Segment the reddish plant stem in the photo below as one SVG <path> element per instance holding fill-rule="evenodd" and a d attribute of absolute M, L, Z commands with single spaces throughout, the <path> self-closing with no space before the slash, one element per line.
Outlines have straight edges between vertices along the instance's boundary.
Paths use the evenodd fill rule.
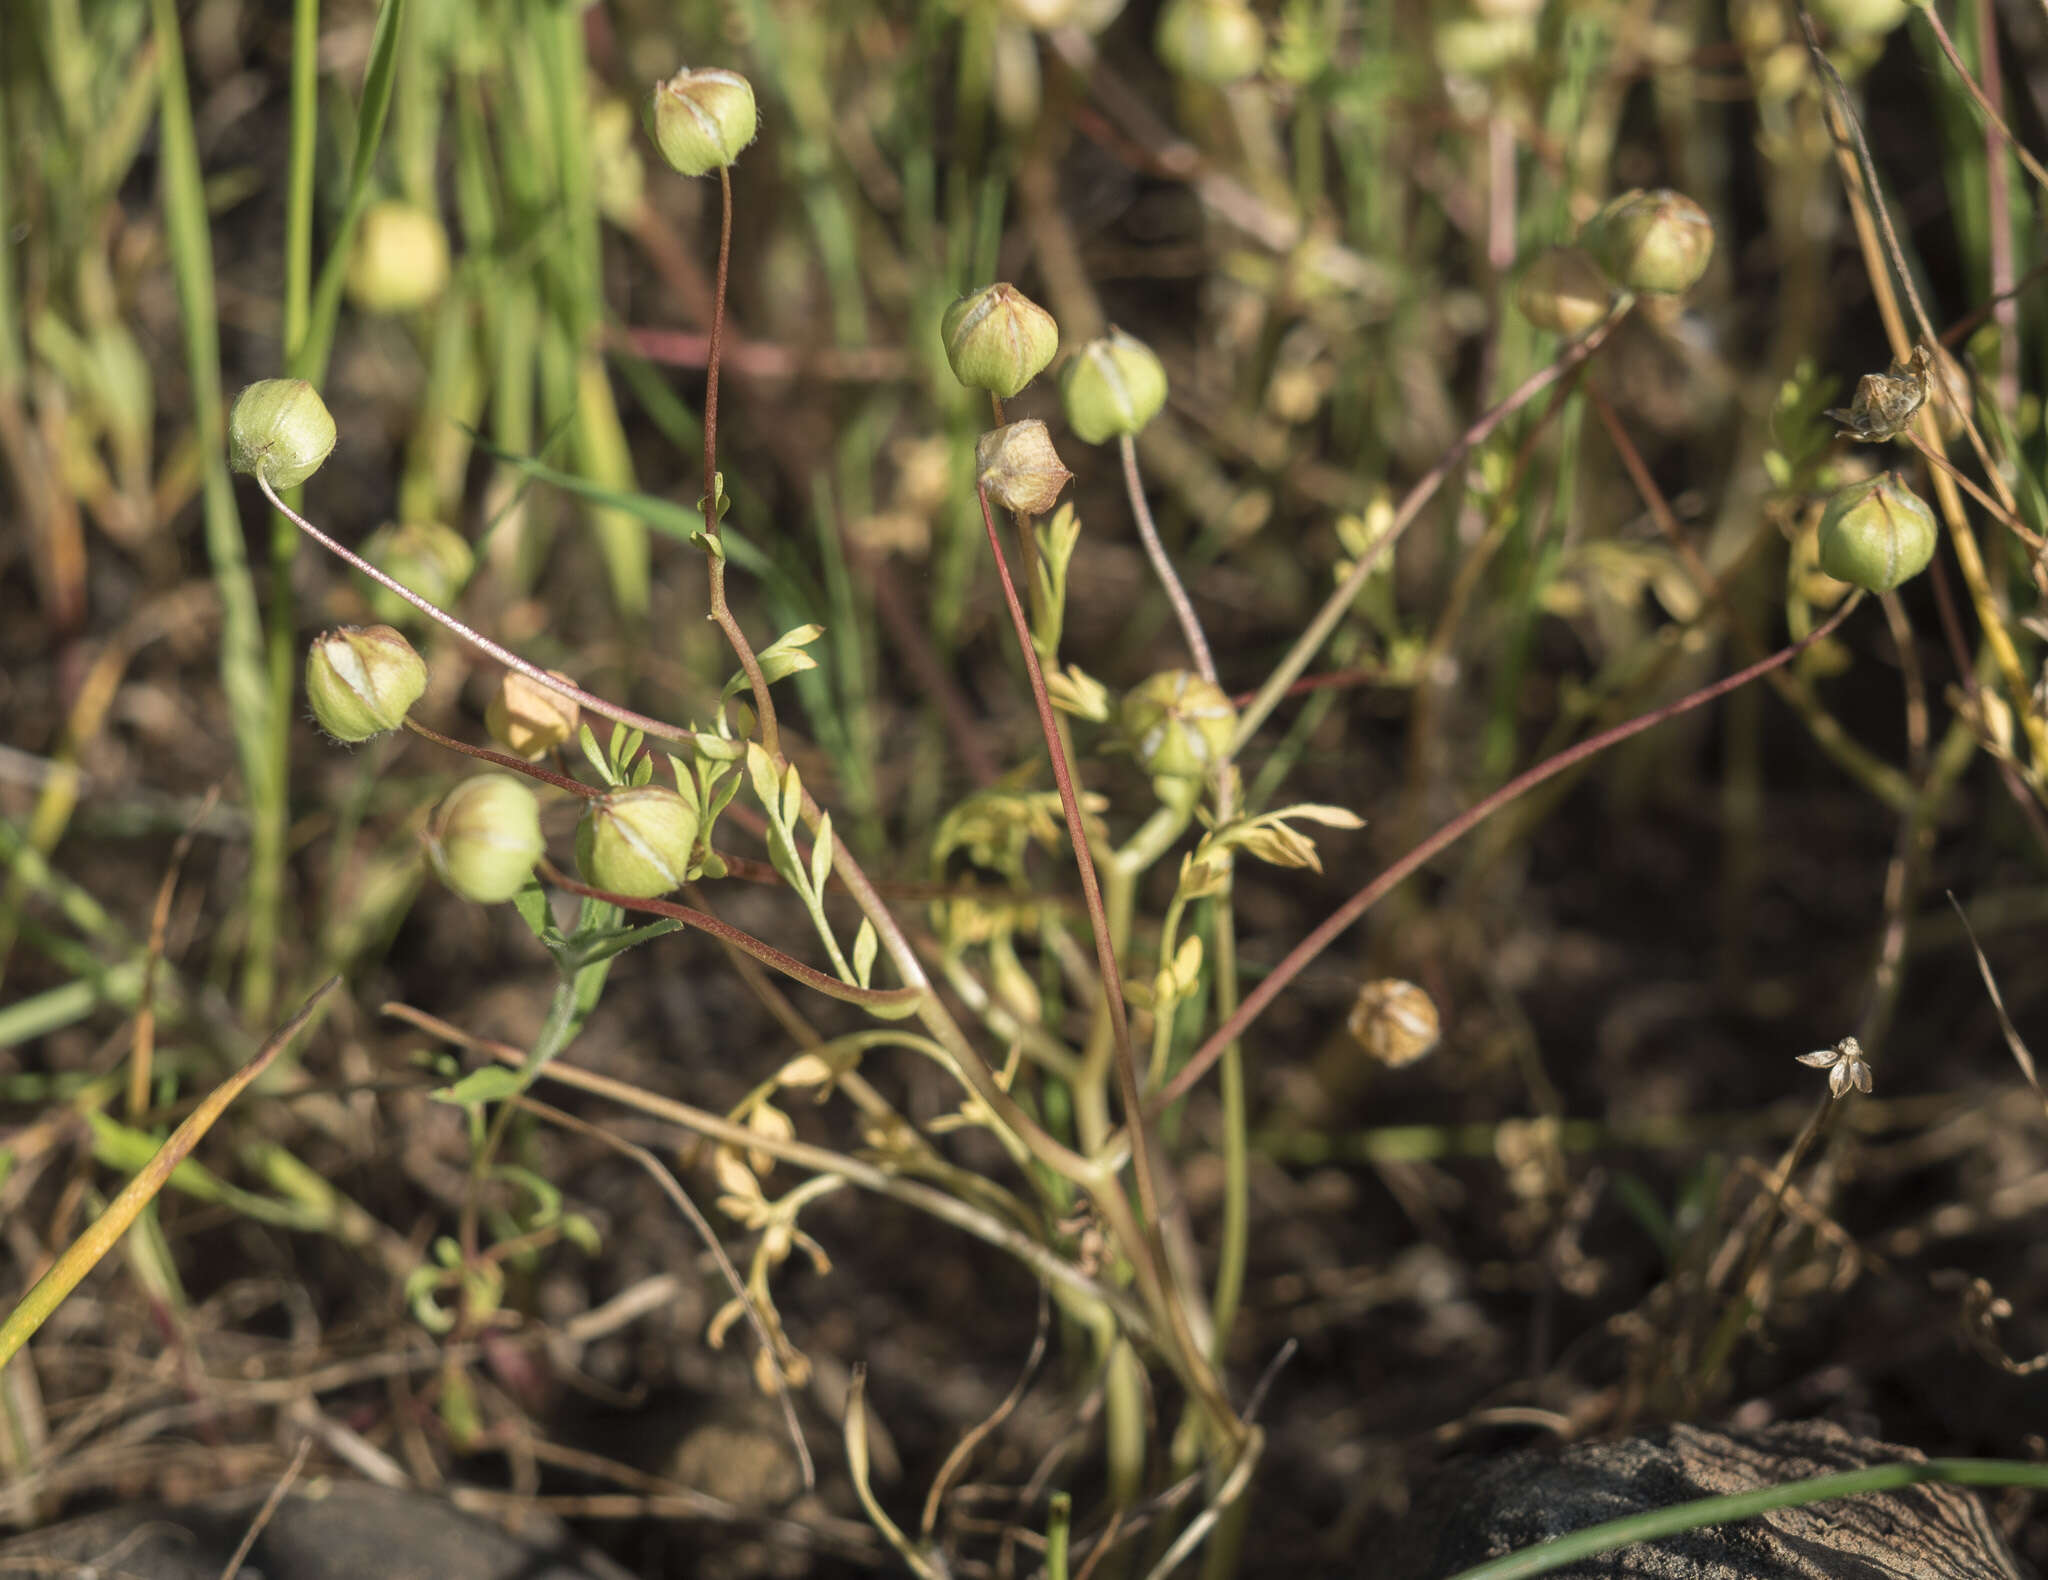
<path fill-rule="evenodd" d="M 1714 700 L 1787 663 L 1813 643 L 1830 634 L 1862 600 L 1860 595 L 1850 598 L 1827 620 L 1801 640 L 1689 695 L 1587 738 L 1524 772 L 1424 839 L 1351 897 L 1299 943 L 1247 997 L 1232 1016 L 1212 1034 L 1147 1106 L 1148 1118 L 1188 1093 L 1222 1054 L 1307 965 L 1376 903 L 1424 864 L 1529 790 L 1616 744 Z"/>
<path fill-rule="evenodd" d="M 586 799 L 599 799 L 605 791 L 514 756 L 472 745 L 444 735 L 419 723 L 409 716 L 403 720 L 403 728 L 436 745 L 539 781 Z"/>
<path fill-rule="evenodd" d="M 706 366 L 704 493 L 705 536 L 716 541 L 720 528 L 720 505 L 716 455 L 721 344 L 729 271 L 733 203 L 729 168 L 720 167 L 721 226 Z M 730 644 L 748 680 L 754 700 L 763 748 L 780 762 L 779 733 L 768 684 L 748 640 L 727 602 L 725 586 L 726 563 L 721 543 L 712 542 L 709 552 L 710 613 Z"/>
<path fill-rule="evenodd" d="M 1159 1222 L 1142 1115 L 1142 1107 L 1119 968 L 1089 844 L 1064 747 L 1026 617 L 1007 563 L 985 490 L 976 489 L 989 542 L 1026 669 L 1061 802 L 1090 921 L 1105 1002 L 1115 1044 L 1119 1084 L 1131 1137 L 1132 1163 L 1143 1221 L 1150 1226 Z"/>
<path fill-rule="evenodd" d="M 928 994 L 925 988 L 864 989 L 821 972 L 746 932 L 701 911 L 656 898 L 629 897 L 580 883 L 544 860 L 536 868 L 548 883 L 566 892 L 608 903 L 625 910 L 655 915 L 707 933 L 739 949 L 772 968 L 831 997 L 880 1012 L 905 1011 L 922 1003 Z"/>

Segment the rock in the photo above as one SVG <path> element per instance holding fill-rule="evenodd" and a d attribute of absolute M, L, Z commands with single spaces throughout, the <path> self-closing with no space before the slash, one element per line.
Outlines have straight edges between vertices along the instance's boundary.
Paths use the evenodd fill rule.
<path fill-rule="evenodd" d="M 625 1573 L 607 1560 L 578 1552 L 557 1521 L 536 1518 L 537 1536 L 515 1537 L 491 1522 L 464 1513 L 443 1500 L 359 1483 L 317 1484 L 286 1496 L 239 1571 L 245 1580 L 420 1580 L 626 1580 Z M 0 1574 L 49 1576 L 64 1580 L 89 1574 L 156 1580 L 218 1580 L 266 1495 L 260 1488 L 180 1507 L 126 1507 L 86 1516 L 0 1544 Z"/>
<path fill-rule="evenodd" d="M 1748 1431 L 1675 1426 L 1616 1441 L 1520 1452 L 1471 1466 L 1452 1467 L 1427 1490 L 1398 1530 L 1391 1573 L 1398 1580 L 1441 1580 L 1480 1562 L 1601 1522 L 1704 1497 L 1734 1493 L 1888 1461 L 1924 1459 L 1914 1450 L 1857 1437 L 1828 1422 L 1794 1422 Z M 1975 1496 L 1965 1487 L 1929 1484 L 1775 1511 L 1752 1519 L 1684 1533 L 1598 1556 L 1549 1572 L 1564 1580 L 1907 1580 L 2021 1580 L 2013 1558 Z"/>

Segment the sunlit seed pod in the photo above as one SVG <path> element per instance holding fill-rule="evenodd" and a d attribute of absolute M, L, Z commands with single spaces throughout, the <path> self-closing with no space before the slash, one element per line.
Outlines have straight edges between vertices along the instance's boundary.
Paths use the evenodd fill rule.
<path fill-rule="evenodd" d="M 1669 189 L 1633 190 L 1611 200 L 1583 228 L 1578 242 L 1614 282 L 1633 292 L 1656 295 L 1681 295 L 1699 281 L 1710 263 L 1714 245 L 1714 226 L 1703 208 L 1688 196 Z"/>
<path fill-rule="evenodd" d="M 487 731 L 511 753 L 532 762 L 563 746 L 574 737 L 581 716 L 578 702 L 518 671 L 507 671 L 486 708 L 485 720 Z"/>
<path fill-rule="evenodd" d="M 577 833 L 577 864 L 585 880 L 595 887 L 633 898 L 652 898 L 672 891 L 686 880 L 699 823 L 695 809 L 673 790 L 650 785 L 615 791 L 588 803 Z"/>
<path fill-rule="evenodd" d="M 993 503 L 1008 511 L 1038 516 L 1050 512 L 1072 474 L 1059 459 L 1045 423 L 1032 418 L 988 431 L 976 442 L 977 481 Z"/>
<path fill-rule="evenodd" d="M 475 571 L 475 554 L 467 540 L 452 528 L 435 522 L 386 523 L 363 542 L 362 557 L 443 611 L 451 607 Z M 388 588 L 363 577 L 373 611 L 381 619 L 394 625 L 424 621 L 427 617 Z"/>
<path fill-rule="evenodd" d="M 1063 407 L 1068 424 L 1083 441 L 1092 444 L 1141 432 L 1164 406 L 1168 388 L 1166 372 L 1158 356 L 1144 342 L 1113 326 L 1107 335 L 1088 342 L 1062 368 L 1060 382 Z"/>
<path fill-rule="evenodd" d="M 418 309 L 436 300 L 446 285 L 450 271 L 449 241 L 440 219 L 430 211 L 402 201 L 387 200 L 370 205 L 363 213 L 352 250 L 345 285 L 355 306 L 369 313 L 392 314 Z"/>
<path fill-rule="evenodd" d="M 1204 778 L 1218 770 L 1237 728 L 1237 710 L 1220 687 L 1187 670 L 1171 670 L 1155 674 L 1124 695 L 1118 721 L 1125 741 L 1141 768 L 1156 778 Z"/>
<path fill-rule="evenodd" d="M 500 903 L 516 896 L 526 885 L 544 848 L 537 798 L 524 781 L 510 774 L 492 773 L 462 781 L 444 797 L 429 822 L 425 838 L 430 861 L 443 882 L 459 896 L 480 904 Z"/>
<path fill-rule="evenodd" d="M 655 87 L 648 102 L 646 116 L 651 135 L 669 165 L 683 175 L 694 177 L 731 166 L 756 134 L 758 122 L 755 94 L 747 77 L 726 69 L 683 70 Z"/>
<path fill-rule="evenodd" d="M 1537 31 L 1533 18 L 1521 16 L 1492 17 L 1475 15 L 1443 17 L 1435 26 L 1433 51 L 1438 67 L 1448 75 L 1475 78 L 1488 78 L 1533 58 L 1537 51 Z"/>
<path fill-rule="evenodd" d="M 336 445 L 336 423 L 313 385 L 303 379 L 274 379 L 255 382 L 242 390 L 229 413 L 228 432 L 231 468 L 238 473 L 265 478 L 274 489 L 286 490 L 304 482 L 317 471 Z"/>
<path fill-rule="evenodd" d="M 1888 472 L 1837 491 L 1826 504 L 1819 527 L 1819 560 L 1822 570 L 1836 579 L 1873 592 L 1890 591 L 1924 570 L 1933 557 L 1938 529 L 1931 509 L 1893 472 Z"/>
<path fill-rule="evenodd" d="M 1347 1030 L 1356 1043 L 1377 1062 L 1394 1069 L 1421 1059 L 1437 1045 L 1441 1034 L 1438 1010 L 1427 992 L 1417 985 L 1401 979 L 1385 978 L 1363 984 L 1347 1019 Z"/>
<path fill-rule="evenodd" d="M 320 634 L 309 646 L 304 683 L 315 719 L 330 736 L 345 743 L 357 743 L 398 728 L 427 685 L 426 665 L 404 636 L 392 627 L 380 625 L 366 628 L 342 627 Z"/>
<path fill-rule="evenodd" d="M 1532 259 L 1515 285 L 1514 300 L 1519 311 L 1534 326 L 1571 338 L 1584 334 L 1610 314 L 1614 295 L 1611 283 L 1590 256 L 1578 247 L 1551 247 Z"/>
<path fill-rule="evenodd" d="M 955 377 L 968 388 L 988 390 L 1004 400 L 1015 396 L 1050 363 L 1059 346 L 1058 328 L 1051 315 L 1012 285 L 1001 282 L 960 297 L 945 310 L 940 326 L 943 345 Z"/>
<path fill-rule="evenodd" d="M 1154 37 L 1155 49 L 1162 63 L 1178 76 L 1221 87 L 1257 74 L 1264 61 L 1266 42 L 1261 19 L 1241 0 L 1170 0 L 1160 13 Z"/>

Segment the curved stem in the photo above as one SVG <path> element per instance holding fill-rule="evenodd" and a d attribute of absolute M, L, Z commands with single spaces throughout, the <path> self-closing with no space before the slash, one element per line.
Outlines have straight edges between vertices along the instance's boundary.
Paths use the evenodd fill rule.
<path fill-rule="evenodd" d="M 1212 685 L 1217 682 L 1217 672 L 1201 623 L 1158 535 L 1142 486 L 1133 436 L 1126 434 L 1119 437 L 1119 448 L 1129 501 L 1142 543 L 1178 620 L 1195 670 Z"/>
<path fill-rule="evenodd" d="M 685 744 L 693 742 L 697 732 L 628 709 L 586 691 L 540 668 L 474 630 L 324 533 L 303 516 L 284 504 L 265 477 L 259 475 L 257 481 L 262 494 L 306 536 L 488 657 L 563 696 L 577 702 L 580 707 L 657 738 Z"/>

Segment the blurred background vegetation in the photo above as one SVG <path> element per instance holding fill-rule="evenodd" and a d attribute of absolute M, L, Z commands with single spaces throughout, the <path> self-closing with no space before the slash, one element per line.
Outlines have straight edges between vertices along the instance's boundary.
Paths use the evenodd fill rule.
<path fill-rule="evenodd" d="M 292 1411 L 431 1487 L 451 1480 L 567 1511 L 644 1573 L 706 1550 L 735 1575 L 880 1564 L 838 1465 L 802 1496 L 743 1359 L 703 1343 L 723 1292 L 646 1174 L 594 1141 L 523 1127 L 486 1192 L 461 1110 L 426 1099 L 450 1068 L 444 1044 L 378 1012 L 395 999 L 478 1037 L 528 1047 L 546 1002 L 545 962 L 508 909 L 467 907 L 426 880 L 418 830 L 455 768 L 404 736 L 339 751 L 305 723 L 297 666 L 316 629 L 409 614 L 297 541 L 224 466 L 225 397 L 286 372 L 320 385 L 341 440 L 302 508 L 530 659 L 664 717 L 706 717 L 732 664 L 706 609 L 696 518 L 718 189 L 669 175 L 639 130 L 639 100 L 685 62 L 748 72 L 762 133 L 739 164 L 719 440 L 737 612 L 757 640 L 815 621 L 820 665 L 785 686 L 789 752 L 871 874 L 904 886 L 961 876 L 931 852 L 942 818 L 972 790 L 1050 785 L 973 499 L 973 446 L 987 413 L 947 372 L 937 316 L 963 289 L 1015 280 L 1079 343 L 1116 323 L 1165 360 L 1170 405 L 1137 442 L 1154 511 L 1234 693 L 1257 688 L 1408 488 L 1452 456 L 1442 488 L 1241 760 L 1249 802 L 1332 801 L 1369 827 L 1321 834 L 1322 870 L 1241 872 L 1236 947 L 1248 986 L 1368 876 L 1531 763 L 1803 636 L 1844 596 L 1813 558 L 1821 500 L 1888 461 L 1934 493 L 1920 457 L 1840 443 L 1823 413 L 1921 334 L 1884 318 L 1897 293 L 1793 9 L 1774 0 L 1288 0 L 1245 7 L 1046 0 L 662 2 L 22 0 L 0 32 L 0 1224 L 8 1305 L 170 1127 L 329 973 L 347 988 L 0 1383 L 0 1520 L 30 1524 L 83 1501 L 274 1477 Z M 1679 1414 L 1829 1415 L 1936 1452 L 2038 1453 L 2041 1387 L 2006 1360 L 2045 1347 L 2040 1121 L 1945 891 L 1963 902 L 2022 1031 L 2044 1003 L 2039 569 L 2022 534 L 2044 532 L 2040 175 L 2014 149 L 2048 147 L 2048 24 L 2025 4 L 1835 0 L 1809 10 L 1866 136 L 1902 252 L 1971 407 L 2022 533 L 1967 502 L 1974 542 L 1778 674 L 1545 784 L 1395 892 L 1295 983 L 1249 1033 L 1252 1261 L 1227 1369 L 1240 1400 L 1287 1340 L 1243 1573 L 1327 1566 L 1370 1537 L 1442 1453 Z M 816 1369 L 801 1407 L 829 1424 L 860 1361 L 888 1438 L 875 1481 L 907 1524 L 948 1451 L 1012 1386 L 1035 1329 L 1030 1275 L 892 1203 L 837 1197 L 805 1215 L 836 1267 L 783 1274 L 781 1317 Z M 1713 266 L 1685 299 L 1641 304 L 1588 365 L 1460 453 L 1471 424 L 1561 350 L 1514 305 L 1522 271 L 1618 191 L 1677 187 L 1714 219 Z M 762 1002 L 696 937 L 623 958 L 574 1060 L 710 1111 L 733 1109 L 793 1051 Z M 1059 435 L 1082 522 L 1061 654 L 1116 691 L 1185 660 L 1130 526 L 1116 456 L 1065 435 L 1048 379 L 1010 404 Z M 939 1527 L 950 1553 L 994 1566 L 1007 1527 L 1044 1531 L 1046 1486 L 1100 1492 L 1086 1358 L 1058 1344 L 1048 1373 L 983 1449 Z M 406 1301 L 434 1240 L 483 1211 L 518 1239 L 495 1322 L 442 1345 Z M 1811 1149 L 1781 1218 L 1758 1181 L 1809 1121 L 1820 1086 L 1793 1058 L 1860 1033 L 1878 1078 Z M 1391 1069 L 1344 1030 L 1361 985 L 1395 977 L 1427 989 L 1443 1025 L 1433 1058 Z M 432 628 L 409 627 L 434 675 L 418 716 L 474 739 L 498 676 Z M 1201 1246 L 1220 1208 L 1216 1100 L 1200 1092 L 1168 1125 Z M 1124 833 L 1147 808 L 1144 775 L 1079 726 L 1084 774 Z M 771 889 L 729 884 L 719 912 L 769 939 L 802 939 L 803 919 Z M 1217 71 L 1162 41 L 1176 11 L 1194 18 L 1257 50 Z M 951 1102 L 934 1070 L 874 1077 L 920 1120 Z M 673 1129 L 631 1118 L 616 1133 L 677 1155 Z M 1054 996 L 1064 963 L 1029 949 L 1020 970 Z M 851 1129 L 799 1107 L 801 1130 L 858 1147 Z M 1073 873 L 1047 860 L 1030 877 L 1056 900 Z"/>

